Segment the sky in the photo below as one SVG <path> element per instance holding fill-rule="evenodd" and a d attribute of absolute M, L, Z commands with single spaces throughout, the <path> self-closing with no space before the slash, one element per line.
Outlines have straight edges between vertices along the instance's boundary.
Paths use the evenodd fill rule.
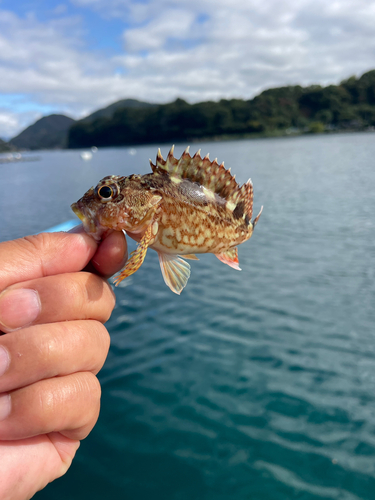
<path fill-rule="evenodd" d="M 157 103 L 170 102 L 179 97 L 191 102 L 229 98 L 250 99 L 265 89 L 285 85 L 336 84 L 353 75 L 359 76 L 368 70 L 375 69 L 375 0 L 87 0 L 0 0 L 0 138 L 9 139 L 43 116 L 58 112 L 79 119 L 120 99 L 131 98 Z"/>

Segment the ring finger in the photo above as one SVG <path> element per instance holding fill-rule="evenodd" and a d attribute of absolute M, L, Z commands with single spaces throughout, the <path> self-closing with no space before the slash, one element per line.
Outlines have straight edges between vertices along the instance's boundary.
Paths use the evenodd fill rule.
<path fill-rule="evenodd" d="M 80 320 L 76 321 L 64 322 L 29 327 L 0 337 L 0 350 L 4 350 L 1 358 L 5 359 L 4 368 L 0 374 L 0 393 L 11 391 L 31 384 L 41 380 L 70 374 L 78 372 L 87 372 L 98 373 L 104 363 L 109 347 L 109 334 L 101 322 L 91 320 L 85 321 Z"/>
<path fill-rule="evenodd" d="M 15 440 L 53 432 L 60 432 L 65 436 L 71 439 L 83 439 L 90 432 L 98 417 L 100 404 L 100 385 L 95 375 L 89 372 L 80 372 L 65 376 L 43 380 L 0 396 L 3 409 L 2 420 L 0 424 L 0 440 Z M 8 407 L 8 413 L 4 414 L 5 402 Z"/>

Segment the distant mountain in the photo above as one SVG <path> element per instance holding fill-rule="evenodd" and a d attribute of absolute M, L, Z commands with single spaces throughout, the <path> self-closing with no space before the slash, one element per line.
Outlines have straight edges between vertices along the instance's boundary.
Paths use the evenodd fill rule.
<path fill-rule="evenodd" d="M 67 147 L 67 141 L 69 128 L 77 122 L 73 119 L 64 115 L 57 114 L 53 114 L 42 118 L 28 127 L 7 143 L 0 139 L 0 152 L 5 151 L 12 151 L 16 149 L 26 149 L 30 150 L 45 149 L 61 149 Z M 112 104 L 104 108 L 98 110 L 78 122 L 83 123 L 104 119 L 112 119 L 113 115 L 119 110 L 125 108 L 135 109 L 138 108 L 149 108 L 156 105 L 132 99 L 123 99 Z"/>
<path fill-rule="evenodd" d="M 16 148 L 8 143 L 1 139 L 0 140 L 0 153 L 5 152 L 7 152 L 14 151 Z"/>
<path fill-rule="evenodd" d="M 98 110 L 84 118 L 78 121 L 83 122 L 90 122 L 100 118 L 107 118 L 111 119 L 116 111 L 123 108 L 148 108 L 153 107 L 158 105 L 132 99 L 124 99 L 116 102 L 104 108 Z"/>
<path fill-rule="evenodd" d="M 75 123 L 75 120 L 64 115 L 53 114 L 40 119 L 32 125 L 28 127 L 17 136 L 12 139 L 8 142 L 19 149 L 27 149 L 31 150 L 44 149 L 54 149 L 65 148 L 67 145 L 67 137 L 69 128 Z"/>
<path fill-rule="evenodd" d="M 353 76 L 337 85 L 322 86 L 312 85 L 308 87 L 292 86 L 269 89 L 249 100 L 235 99 L 228 100 L 222 99 L 217 102 L 209 101 L 190 104 L 182 99 L 166 104 L 153 104 L 133 99 L 123 99 L 97 111 L 78 121 L 63 115 L 52 115 L 42 118 L 19 134 L 8 143 L 0 142 L 0 151 L 7 147 L 24 149 L 76 148 L 118 146 L 137 144 L 188 142 L 200 139 L 211 139 L 236 137 L 293 135 L 297 134 L 357 130 L 375 130 L 375 70 L 371 70 L 358 78 Z"/>
<path fill-rule="evenodd" d="M 250 100 L 233 99 L 229 100 L 223 99 L 218 102 L 209 101 L 191 104 L 179 98 L 172 103 L 139 107 L 117 106 L 112 116 L 100 116 L 92 119 L 93 115 L 77 122 L 69 129 L 67 148 L 120 146 L 138 144 L 188 142 L 200 139 L 211 139 L 235 137 L 294 135 L 298 134 L 356 130 L 375 130 L 375 69 L 364 74 L 359 78 L 353 76 L 337 85 L 322 86 L 312 85 L 308 87 L 294 86 L 268 89 Z"/>

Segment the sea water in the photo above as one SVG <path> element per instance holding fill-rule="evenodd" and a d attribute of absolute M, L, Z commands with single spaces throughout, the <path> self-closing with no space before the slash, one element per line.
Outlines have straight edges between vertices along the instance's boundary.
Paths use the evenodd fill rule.
<path fill-rule="evenodd" d="M 150 250 L 140 270 L 116 289 L 117 305 L 107 325 L 112 339 L 108 359 L 99 376 L 103 390 L 100 420 L 90 435 L 82 444 L 69 472 L 34 497 L 38 500 L 100 500 L 104 498 L 138 500 L 242 500 L 333 499 L 348 500 L 375 499 L 375 194 L 375 134 L 355 134 L 192 144 L 192 153 L 199 148 L 232 169 L 241 184 L 251 177 L 254 185 L 254 213 L 264 204 L 263 213 L 251 239 L 239 247 L 240 273 L 223 264 L 212 255 L 202 255 L 199 262 L 190 261 L 192 272 L 187 287 L 178 297 L 163 283 L 156 253 Z M 107 174 L 149 173 L 148 158 L 155 159 L 157 146 L 99 150 L 90 161 L 83 161 L 78 151 L 38 152 L 39 161 L 0 164 L 0 241 L 36 232 L 74 217 L 69 208 L 86 190 Z M 176 145 L 176 157 L 187 145 Z"/>

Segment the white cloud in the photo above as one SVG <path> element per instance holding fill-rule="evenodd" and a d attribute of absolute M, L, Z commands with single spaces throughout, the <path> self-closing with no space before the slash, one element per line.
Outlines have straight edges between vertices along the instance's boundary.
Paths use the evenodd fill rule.
<path fill-rule="evenodd" d="M 4 140 L 8 140 L 17 135 L 21 130 L 25 128 L 30 124 L 41 118 L 42 114 L 38 112 L 31 112 L 17 113 L 4 109 L 0 109 L 0 138 Z"/>
<path fill-rule="evenodd" d="M 85 18 L 68 16 L 62 3 L 56 10 L 50 21 L 41 22 L 36 15 L 30 14 L 21 18 L 12 12 L 0 11 L 0 96 L 20 94 L 32 104 L 33 113 L 45 106 L 77 118 L 122 98 L 131 97 L 154 102 L 168 102 L 179 96 L 191 101 L 237 97 L 250 98 L 263 89 L 286 84 L 336 83 L 352 74 L 360 74 L 374 67 L 375 37 L 375 2 L 371 0 L 302 0 L 296 3 L 289 0 L 194 0 L 184 2 L 173 0 L 150 0 L 144 3 L 133 0 L 71 0 L 81 9 L 92 9 L 102 17 L 102 34 L 107 22 L 114 18 L 123 23 L 123 51 L 107 53 L 91 50 L 87 43 Z M 7 131 L 19 129 L 24 126 L 25 111 L 2 105 L 0 124 L 0 136 L 9 135 Z"/>
<path fill-rule="evenodd" d="M 155 19 L 144 28 L 137 28 L 129 29 L 124 32 L 125 49 L 132 52 L 147 50 L 156 50 L 165 46 L 166 42 L 171 39 L 187 40 L 191 35 L 193 22 L 195 17 L 193 12 L 186 11 L 179 9 L 174 9 L 163 13 L 159 18 Z"/>
<path fill-rule="evenodd" d="M 10 112 L 6 110 L 0 110 L 0 138 L 9 140 L 17 130 L 18 132 L 19 123 L 18 118 L 15 114 Z"/>

